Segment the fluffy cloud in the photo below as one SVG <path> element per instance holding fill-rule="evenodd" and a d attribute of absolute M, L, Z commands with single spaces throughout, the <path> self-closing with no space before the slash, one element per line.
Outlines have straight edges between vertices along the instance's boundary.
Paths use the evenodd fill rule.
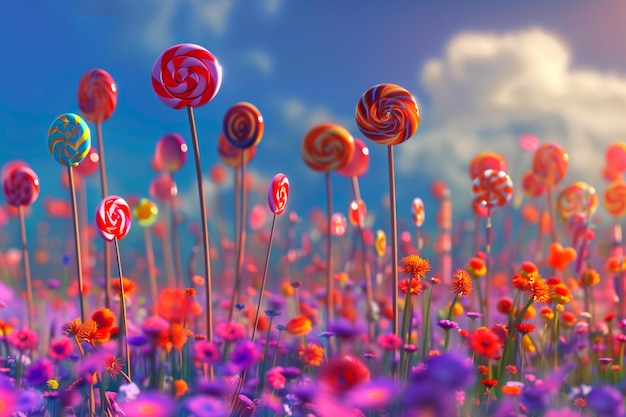
<path fill-rule="evenodd" d="M 604 186 L 601 176 L 605 148 L 612 142 L 626 138 L 626 76 L 573 67 L 570 50 L 567 45 L 555 35 L 537 28 L 524 31 L 500 35 L 487 33 L 461 33 L 449 42 L 442 56 L 428 61 L 421 69 L 420 81 L 428 95 L 422 116 L 423 126 L 412 140 L 402 145 L 402 152 L 398 152 L 398 168 L 401 173 L 410 174 L 417 168 L 438 173 L 447 180 L 463 201 L 468 201 L 470 181 L 466 170 L 472 157 L 483 150 L 501 152 L 509 161 L 509 171 L 517 175 L 529 167 L 530 155 L 518 161 L 517 167 L 511 166 L 520 155 L 515 144 L 518 136 L 523 133 L 535 134 L 544 142 L 558 142 L 570 155 L 569 171 L 564 183 L 585 180 L 601 192 Z"/>

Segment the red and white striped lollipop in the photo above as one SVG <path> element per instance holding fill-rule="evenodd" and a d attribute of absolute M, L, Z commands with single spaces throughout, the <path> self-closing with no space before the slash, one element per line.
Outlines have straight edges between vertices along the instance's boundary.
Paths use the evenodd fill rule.
<path fill-rule="evenodd" d="M 95 220 L 97 226 L 97 230 L 100 236 L 107 241 L 111 241 L 125 237 L 129 230 L 131 225 L 131 211 L 129 205 L 123 198 L 114 195 L 105 198 L 100 203 L 97 208 Z"/>
<path fill-rule="evenodd" d="M 268 190 L 268 205 L 270 209 L 275 215 L 279 215 L 283 213 L 286 207 L 289 193 L 289 182 L 287 177 L 281 173 L 277 173 L 274 177 Z"/>
<path fill-rule="evenodd" d="M 30 168 L 26 166 L 17 166 L 6 173 L 3 180 L 3 190 L 8 204 L 15 207 L 24 206 L 28 206 L 37 200 L 39 193 L 40 186 L 37 174 Z"/>
<path fill-rule="evenodd" d="M 186 107 L 199 107 L 211 101 L 220 89 L 222 78 L 222 69 L 215 56 L 199 45 L 186 43 L 173 46 L 167 49 L 156 61 L 152 70 L 152 83 L 154 91 L 162 102 L 171 108 L 178 109 Z"/>
<path fill-rule="evenodd" d="M 513 182 L 506 172 L 499 170 L 488 169 L 474 179 L 472 187 L 473 200 L 479 204 L 491 208 L 504 206 L 511 198 L 513 194 Z"/>
<path fill-rule="evenodd" d="M 423 201 L 419 198 L 415 198 L 412 202 L 411 210 L 412 214 L 412 218 L 417 227 L 421 227 L 424 223 L 425 219 L 425 214 L 424 205 Z"/>

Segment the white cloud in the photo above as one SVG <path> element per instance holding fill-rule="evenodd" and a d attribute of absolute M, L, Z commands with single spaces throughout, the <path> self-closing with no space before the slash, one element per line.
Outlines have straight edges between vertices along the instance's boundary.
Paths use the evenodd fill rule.
<path fill-rule="evenodd" d="M 257 50 L 248 53 L 245 57 L 245 61 L 247 62 L 264 74 L 268 74 L 272 71 L 273 65 L 272 61 L 269 55 L 263 51 Z"/>
<path fill-rule="evenodd" d="M 530 155 L 526 156 L 516 168 L 511 166 L 518 153 L 514 142 L 520 133 L 530 133 L 539 137 L 542 142 L 555 142 L 563 146 L 570 156 L 569 172 L 563 184 L 584 180 L 601 192 L 605 185 L 601 177 L 604 149 L 611 143 L 626 138 L 626 76 L 573 67 L 571 63 L 571 54 L 567 45 L 556 36 L 536 27 L 529 30 L 501 35 L 486 33 L 461 33 L 449 42 L 442 56 L 428 61 L 421 70 L 420 81 L 428 95 L 429 106 L 422 111 L 422 127 L 414 138 L 401 146 L 402 152 L 398 152 L 398 168 L 401 173 L 410 174 L 417 169 L 438 172 L 440 177 L 448 180 L 460 201 L 468 201 L 470 182 L 466 169 L 472 157 L 483 151 L 499 151 L 509 160 L 509 170 L 514 169 L 517 175 L 530 167 Z"/>
<path fill-rule="evenodd" d="M 300 99 L 292 98 L 281 100 L 279 106 L 284 120 L 290 125 L 296 128 L 301 132 L 305 132 L 316 125 L 322 123 L 330 122 L 337 123 L 347 128 L 352 125 L 350 119 L 338 117 L 330 110 L 322 106 L 310 106 Z"/>
<path fill-rule="evenodd" d="M 266 13 L 271 15 L 275 14 L 279 11 L 281 4 L 281 0 L 263 0 L 261 3 L 263 9 Z"/>

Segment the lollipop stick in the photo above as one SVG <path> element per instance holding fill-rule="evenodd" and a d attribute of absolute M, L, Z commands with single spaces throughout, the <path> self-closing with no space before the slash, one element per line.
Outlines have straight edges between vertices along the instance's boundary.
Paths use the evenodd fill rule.
<path fill-rule="evenodd" d="M 126 309 L 125 294 L 123 282 L 123 277 L 120 254 L 119 245 L 118 239 L 116 237 L 114 240 L 117 259 L 120 283 L 120 301 L 122 333 L 123 338 L 122 343 L 124 346 L 125 356 L 127 367 L 127 375 L 129 380 L 132 380 L 131 375 L 131 370 L 130 355 L 128 341 L 128 330 Z"/>
<path fill-rule="evenodd" d="M 239 225 L 235 264 L 235 282 L 233 290 L 229 312 L 229 321 L 232 320 L 235 304 L 237 303 L 239 295 L 241 291 L 242 282 L 241 275 L 241 270 L 243 262 L 245 242 L 246 235 L 245 228 L 246 197 L 245 182 L 245 177 L 246 173 L 245 166 L 244 153 L 241 149 L 240 154 L 241 171 L 240 180 L 240 201 L 241 205 L 239 213 Z"/>
<path fill-rule="evenodd" d="M 397 236 L 396 204 L 395 185 L 395 174 L 394 163 L 393 146 L 389 144 L 388 149 L 389 188 L 390 217 L 391 223 L 391 234 L 392 252 L 391 256 L 392 276 L 392 292 L 393 314 L 393 333 L 397 336 L 399 331 L 398 320 L 398 259 Z"/>
<path fill-rule="evenodd" d="M 29 258 L 25 225 L 24 207 L 21 205 L 18 206 L 18 211 L 20 226 L 22 248 L 26 285 L 27 297 L 28 319 L 28 327 L 30 330 L 34 330 L 34 310 L 32 288 L 31 276 Z"/>
<path fill-rule="evenodd" d="M 484 310 L 484 322 L 487 326 L 489 323 L 490 301 L 490 285 L 489 272 L 490 268 L 491 246 L 491 233 L 492 229 L 491 208 L 488 208 L 487 213 L 487 217 L 485 229 L 485 255 L 486 253 L 485 263 L 487 272 L 484 278 L 485 286 L 485 292 L 484 299 L 485 303 Z"/>
<path fill-rule="evenodd" d="M 205 268 L 205 274 L 206 312 L 206 330 L 208 342 L 212 340 L 213 331 L 212 322 L 212 299 L 211 278 L 208 227 L 206 209 L 206 205 L 202 177 L 202 170 L 200 160 L 200 156 L 193 109 L 191 106 L 187 106 L 194 150 L 196 170 L 199 196 L 201 212 L 201 217 L 203 237 Z"/>
<path fill-rule="evenodd" d="M 149 227 L 144 227 L 144 239 L 146 251 L 146 255 L 147 263 L 149 280 L 152 302 L 155 306 L 158 298 L 158 289 L 155 271 L 155 263 L 153 245 L 152 239 L 151 232 Z"/>
<path fill-rule="evenodd" d="M 172 241 L 172 253 L 174 265 L 175 277 L 175 283 L 176 287 L 180 288 L 183 284 L 182 279 L 183 278 L 182 271 L 182 265 L 180 255 L 180 249 L 178 232 L 177 227 L 177 213 L 176 196 L 172 196 L 171 200 L 170 211 L 170 230 Z M 171 175 L 172 184 L 175 184 L 173 174 Z"/>
<path fill-rule="evenodd" d="M 554 216 L 554 212 L 553 191 L 552 186 L 547 186 L 547 195 L 548 205 L 550 224 L 550 230 L 552 243 L 558 242 L 557 241 L 556 228 Z"/>
<path fill-rule="evenodd" d="M 73 219 L 74 225 L 74 234 L 76 257 L 76 261 L 78 284 L 78 290 L 80 305 L 81 321 L 85 322 L 85 311 L 83 289 L 82 260 L 80 250 L 81 246 L 80 239 L 80 234 L 77 209 L 76 194 L 74 176 L 73 171 L 71 166 L 68 166 L 68 172 Z"/>
<path fill-rule="evenodd" d="M 327 296 L 327 313 L 326 328 L 329 329 L 334 316 L 333 294 L 334 290 L 332 252 L 332 236 L 331 232 L 332 226 L 332 194 L 330 172 L 326 172 L 326 179 L 327 203 L 327 280 L 326 284 Z"/>
<path fill-rule="evenodd" d="M 102 129 L 101 123 L 96 123 L 97 138 L 99 154 L 99 167 L 101 183 L 102 199 L 106 198 L 108 195 L 108 190 L 105 167 L 105 157 L 104 153 Z M 105 307 L 110 309 L 111 291 L 111 281 L 110 258 L 110 247 L 106 241 L 104 241 L 104 264 L 105 286 Z"/>
<path fill-rule="evenodd" d="M 255 317 L 252 331 L 251 342 L 254 342 L 255 337 L 258 323 L 259 314 L 262 303 L 267 277 L 269 265 L 271 250 L 273 239 L 277 215 L 274 214 L 272 222 L 268 245 L 265 264 L 264 271 L 259 294 L 259 298 L 255 315 Z"/>

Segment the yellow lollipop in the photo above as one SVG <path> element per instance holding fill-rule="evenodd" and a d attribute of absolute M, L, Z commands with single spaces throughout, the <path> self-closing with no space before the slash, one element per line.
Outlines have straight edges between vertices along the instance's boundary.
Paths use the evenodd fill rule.
<path fill-rule="evenodd" d="M 148 199 L 142 198 L 138 203 L 133 209 L 133 213 L 137 219 L 138 224 L 142 227 L 146 227 L 150 226 L 156 222 L 158 215 L 158 209 L 155 203 Z"/>

